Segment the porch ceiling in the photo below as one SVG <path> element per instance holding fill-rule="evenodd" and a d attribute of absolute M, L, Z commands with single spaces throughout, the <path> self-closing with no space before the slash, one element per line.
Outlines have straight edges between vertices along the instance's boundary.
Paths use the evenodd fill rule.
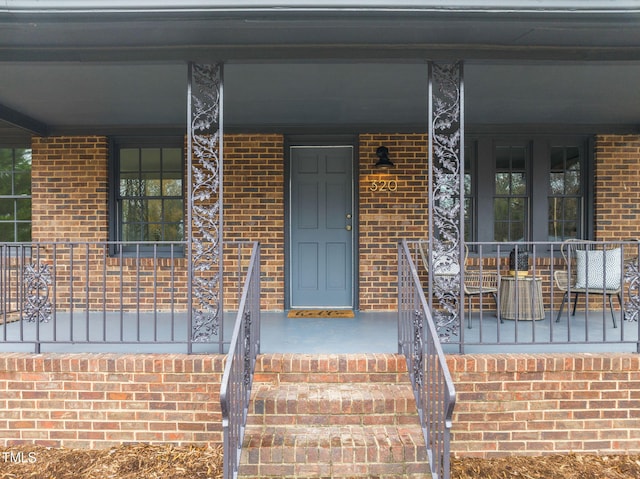
<path fill-rule="evenodd" d="M 16 8 L 0 9 L 0 135 L 9 135 L 12 125 L 44 134 L 101 132 L 116 133 L 131 125 L 142 130 L 184 131 L 186 120 L 186 61 L 225 61 L 225 127 L 233 130 L 331 131 L 424 129 L 426 113 L 426 59 L 465 59 L 465 112 L 468 125 L 523 124 L 591 125 L 636 130 L 640 124 L 640 10 L 631 8 L 635 2 L 617 2 L 622 8 L 610 8 L 612 2 L 520 2 L 527 9 L 506 8 L 514 2 L 477 2 L 482 8 L 462 8 L 462 2 L 400 2 L 396 8 L 250 9 L 251 2 L 234 2 L 244 8 L 218 10 L 199 6 L 213 2 L 188 2 L 192 10 L 176 8 L 163 11 L 135 6 L 177 2 L 127 2 L 127 11 L 116 2 L 93 2 L 105 5 L 99 14 L 68 7 L 90 2 L 8 2 Z M 444 3 L 460 4 L 460 8 L 435 8 Z M 38 9 L 15 9 L 21 4 L 42 6 Z M 381 2 L 352 2 L 365 5 Z M 433 8 L 416 8 L 431 3 Z"/>

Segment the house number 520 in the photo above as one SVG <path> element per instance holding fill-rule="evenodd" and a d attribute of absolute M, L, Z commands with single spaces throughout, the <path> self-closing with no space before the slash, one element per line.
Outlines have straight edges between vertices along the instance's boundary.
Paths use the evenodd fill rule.
<path fill-rule="evenodd" d="M 375 180 L 371 182 L 370 191 L 375 192 L 380 191 L 389 191 L 393 192 L 397 191 L 397 180 Z"/>

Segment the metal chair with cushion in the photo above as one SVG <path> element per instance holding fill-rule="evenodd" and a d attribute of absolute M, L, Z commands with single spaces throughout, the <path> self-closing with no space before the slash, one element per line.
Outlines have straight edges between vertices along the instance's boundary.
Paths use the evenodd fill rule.
<path fill-rule="evenodd" d="M 572 315 L 575 315 L 576 308 L 579 295 L 606 295 L 608 299 L 614 328 L 617 327 L 613 306 L 612 296 L 617 296 L 622 311 L 622 289 L 624 269 L 622 247 L 600 242 L 571 239 L 562 243 L 561 250 L 566 266 L 566 270 L 555 270 L 554 277 L 556 287 L 564 293 L 561 305 L 556 319 L 559 323 L 565 304 L 569 299 L 569 295 L 573 293 L 574 299 Z"/>

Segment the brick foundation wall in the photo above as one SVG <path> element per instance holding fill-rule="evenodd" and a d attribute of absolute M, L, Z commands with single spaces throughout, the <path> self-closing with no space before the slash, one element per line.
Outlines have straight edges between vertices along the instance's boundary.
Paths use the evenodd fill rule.
<path fill-rule="evenodd" d="M 7 446 L 24 443 L 73 448 L 103 448 L 126 442 L 189 444 L 221 444 L 222 438 L 219 392 L 224 356 L 81 354 L 0 354 L 0 444 Z M 615 453 L 640 453 L 640 356 L 632 354 L 539 354 L 535 355 L 476 355 L 448 356 L 447 361 L 457 390 L 457 401 L 453 419 L 451 450 L 454 455 L 485 457 L 579 452 L 600 454 Z M 317 372 L 321 360 L 330 365 L 339 356 L 317 357 L 305 355 L 287 355 L 288 363 L 282 363 L 283 355 L 267 355 L 260 358 L 261 371 L 255 380 L 263 380 L 280 368 L 293 380 L 306 380 L 308 373 Z M 364 374 L 368 367 L 380 371 L 394 371 L 403 360 L 393 355 L 377 355 L 377 362 L 363 362 L 363 354 L 349 357 L 356 374 Z M 389 381 L 397 381 L 395 374 L 389 374 Z"/>
<path fill-rule="evenodd" d="M 0 359 L 0 437 L 4 446 L 33 443 L 54 447 L 79 448 L 106 448 L 126 442 L 189 444 L 222 444 L 222 431 L 219 395 L 224 359 L 222 355 L 194 356 L 176 355 L 60 354 L 55 355 L 1 354 Z"/>
<path fill-rule="evenodd" d="M 487 457 L 518 454 L 529 455 L 575 452 L 603 454 L 612 453 L 640 453 L 640 356 L 631 354 L 540 354 L 536 355 L 478 355 L 448 356 L 448 363 L 457 390 L 457 402 L 453 418 L 452 451 L 455 455 Z"/>

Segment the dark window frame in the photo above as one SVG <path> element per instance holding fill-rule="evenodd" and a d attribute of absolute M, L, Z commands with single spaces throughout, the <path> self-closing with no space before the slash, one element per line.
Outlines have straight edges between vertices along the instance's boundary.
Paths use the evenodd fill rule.
<path fill-rule="evenodd" d="M 593 201 L 593 180 L 592 175 L 594 160 L 593 136 L 582 134 L 535 135 L 519 134 L 515 135 L 486 134 L 468 135 L 465 139 L 466 150 L 464 155 L 471 155 L 470 167 L 472 176 L 471 181 L 473 190 L 472 197 L 471 218 L 465 218 L 465 224 L 471 225 L 472 232 L 465 231 L 465 240 L 475 242 L 494 242 L 494 219 L 493 201 L 495 194 L 495 164 L 494 149 L 496 145 L 521 145 L 528 144 L 530 149 L 527 170 L 527 199 L 528 203 L 525 241 L 538 242 L 550 242 L 549 221 L 549 208 L 551 168 L 549 159 L 551 148 L 577 146 L 581 152 L 581 171 L 580 194 L 573 197 L 580 197 L 581 207 L 577 236 L 583 239 L 591 239 L 594 230 Z M 515 240 L 504 244 L 516 244 Z"/>
<path fill-rule="evenodd" d="M 145 257 L 183 257 L 185 253 L 184 244 L 175 244 L 185 242 L 186 214 L 186 172 L 184 138 L 180 137 L 117 137 L 110 140 L 109 176 L 109 239 L 111 243 L 110 254 L 114 256 L 132 257 L 136 256 Z M 120 152 L 124 149 L 158 149 L 179 148 L 182 153 L 181 171 L 182 187 L 181 195 L 182 205 L 182 239 L 164 242 L 160 241 L 152 245 L 147 241 L 143 240 L 124 243 L 122 238 L 123 228 L 123 222 L 121 205 L 123 198 L 120 193 Z M 152 196 L 140 196 L 140 198 L 150 198 L 158 201 L 175 200 L 179 197 L 175 195 L 166 196 L 161 194 Z M 166 224 L 163 222 L 152 222 L 151 224 Z M 128 200 L 134 200 L 136 196 L 130 196 Z M 148 222 L 140 221 L 141 226 Z"/>
<path fill-rule="evenodd" d="M 0 146 L 0 149 L 10 151 L 11 161 L 10 170 L 2 170 L 2 173 L 8 174 L 10 179 L 11 190 L 9 194 L 0 196 L 0 201 L 7 204 L 11 204 L 12 219 L 0 220 L 0 226 L 5 233 L 10 226 L 12 239 L 6 238 L 6 242 L 11 243 L 28 243 L 32 241 L 32 149 L 30 145 L 25 147 L 11 146 Z M 26 172 L 27 170 L 17 168 L 16 160 L 18 156 L 18 150 L 23 155 L 28 152 L 30 166 L 28 171 L 29 177 L 29 190 L 28 194 L 23 193 L 16 191 L 17 183 L 17 174 Z M 27 201 L 29 204 L 29 210 L 28 219 L 20 217 L 21 208 L 20 203 Z M 28 225 L 28 238 L 20 238 L 22 232 L 20 226 Z M 2 181 L 6 186 L 6 181 Z"/>

